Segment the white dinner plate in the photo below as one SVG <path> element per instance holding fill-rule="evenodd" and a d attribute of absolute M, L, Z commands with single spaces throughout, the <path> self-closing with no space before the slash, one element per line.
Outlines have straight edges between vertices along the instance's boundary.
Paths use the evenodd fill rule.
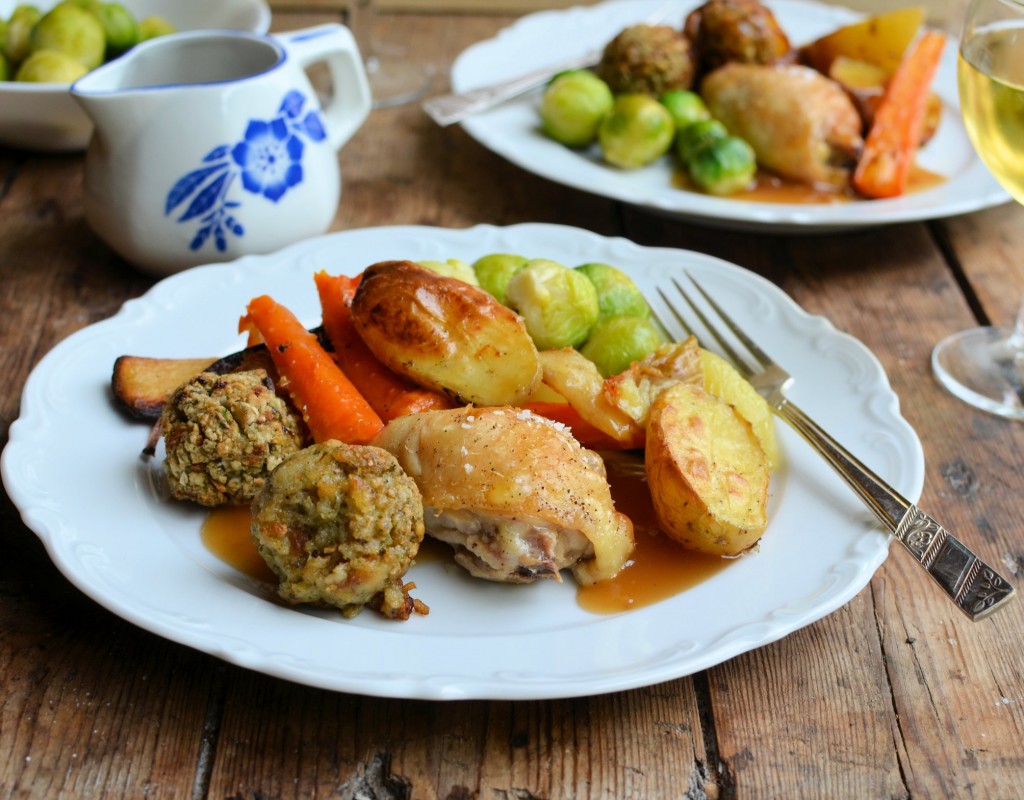
<path fill-rule="evenodd" d="M 440 560 L 414 566 L 408 574 L 431 613 L 396 623 L 367 611 L 348 621 L 335 611 L 299 611 L 275 600 L 267 585 L 238 572 L 205 550 L 200 535 L 204 511 L 162 499 L 159 469 L 139 458 L 149 427 L 128 421 L 113 406 L 108 385 L 115 357 L 124 354 L 164 357 L 218 356 L 240 348 L 236 321 L 251 297 L 268 292 L 312 326 L 320 319 L 313 274 L 318 270 L 354 274 L 384 259 L 472 260 L 490 252 L 513 252 L 575 264 L 598 260 L 626 269 L 646 292 L 687 269 L 798 377 L 793 398 L 906 497 L 917 500 L 924 481 L 923 452 L 914 432 L 903 419 L 882 367 L 866 348 L 822 318 L 806 314 L 773 284 L 735 265 L 693 252 L 648 247 L 559 225 L 527 224 L 452 230 L 418 227 L 383 227 L 330 234 L 270 255 L 197 268 L 163 280 L 113 317 L 75 333 L 48 353 L 30 375 L 2 462 L 3 482 L 26 523 L 42 540 L 55 564 L 82 591 L 123 618 L 167 638 L 254 670 L 313 686 L 370 695 L 427 699 L 536 699 L 589 695 L 648 685 L 693 673 L 786 635 L 840 607 L 865 586 L 888 552 L 889 538 L 840 480 L 788 428 L 779 430 L 784 463 L 772 478 L 768 529 L 759 548 L 686 592 L 643 608 L 615 615 L 590 614 L 578 605 L 572 579 L 515 587 L 472 579 Z"/>
<path fill-rule="evenodd" d="M 943 99 L 942 119 L 936 135 L 919 153 L 918 165 L 947 179 L 939 185 L 895 199 L 857 201 L 823 205 L 771 203 L 714 197 L 673 187 L 673 163 L 669 156 L 638 170 L 621 170 L 604 164 L 597 146 L 581 151 L 569 149 L 546 137 L 539 128 L 539 90 L 490 111 L 470 117 L 461 124 L 479 143 L 520 167 L 555 182 L 661 213 L 707 224 L 738 229 L 817 233 L 952 216 L 1007 202 L 1010 196 L 1000 187 L 973 150 L 960 116 L 956 74 L 956 41 L 949 40 L 932 88 Z M 455 91 L 468 90 L 516 76 L 603 45 L 627 25 L 639 22 L 664 6 L 664 0 L 615 0 L 591 6 L 540 12 L 523 17 L 491 39 L 477 43 L 460 54 L 452 67 L 451 80 Z M 804 44 L 861 16 L 847 9 L 799 0 L 768 0 L 771 9 L 794 45 Z M 665 17 L 665 24 L 679 24 L 699 0 L 678 0 L 678 10 Z"/>

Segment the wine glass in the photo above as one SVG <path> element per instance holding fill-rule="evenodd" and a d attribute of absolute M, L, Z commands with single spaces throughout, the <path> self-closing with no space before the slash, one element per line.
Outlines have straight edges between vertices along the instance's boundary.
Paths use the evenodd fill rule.
<path fill-rule="evenodd" d="M 406 49 L 396 43 L 380 41 L 377 34 L 381 23 L 375 0 L 348 0 L 348 25 L 360 48 L 368 81 L 370 85 L 374 108 L 397 106 L 416 100 L 426 95 L 430 88 L 435 71 L 431 65 L 413 62 L 405 59 Z"/>
<path fill-rule="evenodd" d="M 1020 203 L 1024 204 L 1024 0 L 971 0 L 965 18 L 958 55 L 958 84 L 963 115 L 969 136 L 980 157 L 1003 187 Z M 955 395 L 978 408 L 1009 418 L 1024 419 L 1024 303 L 1023 299 L 1012 329 L 989 326 L 971 329 L 952 335 L 938 344 L 932 353 L 932 368 L 938 380 Z"/>

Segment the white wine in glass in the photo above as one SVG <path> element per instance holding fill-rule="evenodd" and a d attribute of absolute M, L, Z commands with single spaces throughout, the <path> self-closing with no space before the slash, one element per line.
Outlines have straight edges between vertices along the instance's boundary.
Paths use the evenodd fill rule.
<path fill-rule="evenodd" d="M 958 58 L 959 95 L 966 128 L 976 151 L 995 177 L 1017 202 L 1024 204 L 1024 0 L 972 0 L 965 18 Z M 979 408 L 1009 418 L 1024 419 L 1024 304 L 1022 300 L 1014 328 L 981 327 L 954 334 L 938 344 L 932 353 L 932 367 L 939 381 L 958 397 Z"/>

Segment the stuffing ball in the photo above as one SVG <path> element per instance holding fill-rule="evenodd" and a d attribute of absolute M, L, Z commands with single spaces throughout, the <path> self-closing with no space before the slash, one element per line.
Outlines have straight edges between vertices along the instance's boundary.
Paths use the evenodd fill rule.
<path fill-rule="evenodd" d="M 177 499 L 193 501 L 205 506 L 248 505 L 274 468 L 303 445 L 304 425 L 283 399 L 276 395 L 272 382 L 263 368 L 224 375 L 206 371 L 179 387 L 164 406 L 161 423 L 166 449 L 165 470 L 171 495 Z"/>
<path fill-rule="evenodd" d="M 418 551 L 424 535 L 422 498 L 416 485 L 389 452 L 373 446 L 348 445 L 333 439 L 307 448 L 285 460 L 272 474 L 253 502 L 252 537 L 263 559 L 279 578 L 278 594 L 290 603 L 339 607 L 345 617 L 353 617 L 366 605 L 391 618 L 407 619 L 412 612 L 428 613 L 425 605 L 410 598 L 402 579 Z"/>
<path fill-rule="evenodd" d="M 755 0 L 711 0 L 689 14 L 683 29 L 692 43 L 701 73 L 707 73 L 727 63 L 768 64 L 778 62 L 792 52 L 790 42 L 770 9 Z"/>
<path fill-rule="evenodd" d="M 658 96 L 670 90 L 691 88 L 695 79 L 696 66 L 690 42 L 680 31 L 670 26 L 637 24 L 626 28 L 607 44 L 596 71 L 615 94 L 640 93 Z"/>

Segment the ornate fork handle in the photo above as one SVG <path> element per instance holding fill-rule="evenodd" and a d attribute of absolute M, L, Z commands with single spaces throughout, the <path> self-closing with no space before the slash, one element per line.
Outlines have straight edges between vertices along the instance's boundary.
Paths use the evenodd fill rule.
<path fill-rule="evenodd" d="M 815 447 L 874 512 L 879 519 L 905 548 L 925 569 L 960 610 L 973 620 L 979 620 L 990 615 L 1013 597 L 1016 591 L 996 570 L 983 561 L 935 520 L 899 494 L 856 458 L 789 400 L 781 399 L 774 403 L 775 411 L 785 420 L 810 444 Z"/>
<path fill-rule="evenodd" d="M 556 65 L 539 69 L 510 80 L 469 91 L 438 96 L 427 100 L 422 104 L 422 108 L 442 127 L 459 122 L 467 116 L 486 110 L 542 85 L 555 75 L 565 70 L 592 66 L 598 62 L 602 51 L 598 49 L 590 51 L 578 57 L 563 61 Z"/>

